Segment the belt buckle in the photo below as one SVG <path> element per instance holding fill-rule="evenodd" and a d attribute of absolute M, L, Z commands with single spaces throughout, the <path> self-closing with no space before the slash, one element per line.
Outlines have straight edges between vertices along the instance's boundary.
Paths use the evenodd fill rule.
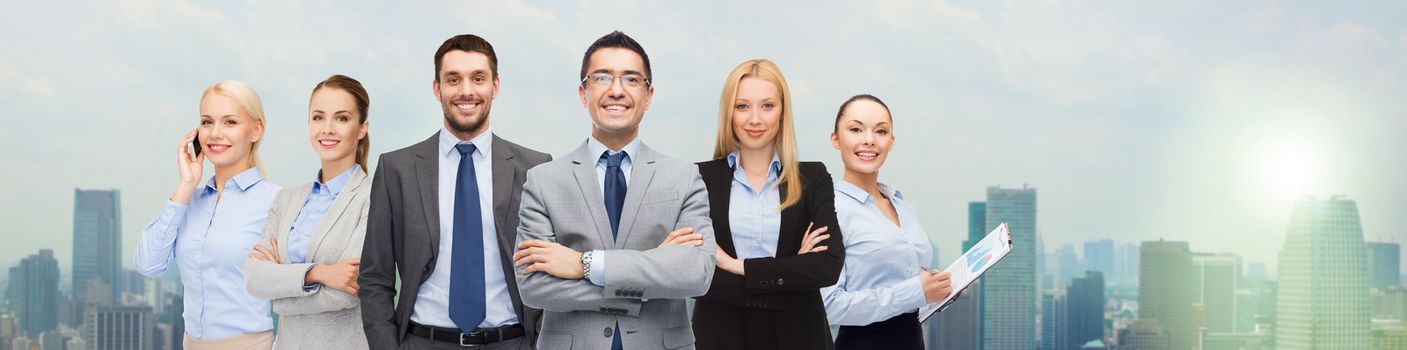
<path fill-rule="evenodd" d="M 465 343 L 465 339 L 468 334 L 464 333 L 460 332 L 462 333 L 459 333 L 459 345 L 462 347 L 477 347 L 481 345 L 483 344 L 467 344 Z"/>

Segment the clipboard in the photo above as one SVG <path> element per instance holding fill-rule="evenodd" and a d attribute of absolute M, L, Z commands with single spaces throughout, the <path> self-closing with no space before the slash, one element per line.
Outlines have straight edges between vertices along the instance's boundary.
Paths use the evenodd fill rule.
<path fill-rule="evenodd" d="M 952 293 L 940 301 L 926 305 L 919 310 L 917 320 L 921 323 L 934 314 L 943 310 L 953 302 L 958 292 L 965 290 L 974 281 L 1011 253 L 1013 245 L 1011 234 L 1007 223 L 1002 223 L 945 269 L 944 272 L 950 273 L 953 287 Z"/>

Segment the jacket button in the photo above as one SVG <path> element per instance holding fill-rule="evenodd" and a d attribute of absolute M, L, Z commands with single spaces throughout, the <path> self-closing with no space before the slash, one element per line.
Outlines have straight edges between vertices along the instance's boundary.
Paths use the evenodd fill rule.
<path fill-rule="evenodd" d="M 613 333 L 613 329 L 608 327 L 603 330 L 603 335 L 606 337 L 612 337 Z"/>
<path fill-rule="evenodd" d="M 784 284 L 784 283 L 783 279 L 779 278 L 776 282 L 776 286 L 777 285 L 779 286 Z"/>

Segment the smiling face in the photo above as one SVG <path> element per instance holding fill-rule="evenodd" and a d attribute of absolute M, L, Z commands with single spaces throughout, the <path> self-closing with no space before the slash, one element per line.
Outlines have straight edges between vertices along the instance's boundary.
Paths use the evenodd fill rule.
<path fill-rule="evenodd" d="M 635 133 L 649 105 L 653 92 L 653 87 L 647 83 L 634 87 L 626 86 L 619 77 L 623 75 L 638 75 L 647 78 L 642 57 L 633 51 L 622 48 L 601 48 L 590 55 L 586 70 L 587 74 L 607 74 L 618 77 L 607 86 L 603 87 L 588 81 L 579 86 L 579 93 L 582 104 L 589 112 L 592 118 L 595 131 L 611 135 L 630 135 Z"/>
<path fill-rule="evenodd" d="M 355 98 L 345 90 L 334 88 L 320 88 L 313 94 L 309 106 L 308 132 L 310 144 L 321 159 L 325 162 L 353 161 L 359 141 L 367 135 L 367 126 L 359 112 Z"/>
<path fill-rule="evenodd" d="M 886 108 L 875 101 L 867 100 L 856 100 L 844 109 L 839 119 L 836 130 L 831 136 L 832 146 L 840 151 L 841 157 L 847 171 L 863 174 L 876 174 L 885 162 L 894 142 L 890 114 Z"/>
<path fill-rule="evenodd" d="M 255 143 L 262 137 L 263 125 L 252 117 L 233 98 L 217 93 L 207 93 L 202 99 L 200 105 L 200 125 L 198 133 L 198 139 L 203 149 L 203 153 L 217 169 L 232 166 L 253 166 L 250 156 Z"/>
<path fill-rule="evenodd" d="M 441 103 L 445 120 L 445 127 L 453 132 L 466 135 L 475 135 L 487 129 L 492 100 L 496 98 L 499 92 L 499 82 L 492 72 L 489 57 L 482 53 L 458 50 L 448 52 L 442 57 L 440 71 L 434 85 L 435 96 Z"/>
<path fill-rule="evenodd" d="M 737 89 L 732 111 L 732 128 L 740 148 L 747 150 L 761 150 L 774 148 L 782 116 L 782 102 L 779 89 L 775 83 L 762 79 L 750 77 L 741 80 Z"/>

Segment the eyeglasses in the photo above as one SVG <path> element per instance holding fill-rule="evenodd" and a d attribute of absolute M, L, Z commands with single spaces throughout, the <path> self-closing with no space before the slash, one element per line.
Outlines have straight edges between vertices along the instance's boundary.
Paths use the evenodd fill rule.
<path fill-rule="evenodd" d="M 606 73 L 593 73 L 586 76 L 582 81 L 583 85 L 589 84 L 597 87 L 604 88 L 609 87 L 615 80 L 619 79 L 624 87 L 631 88 L 639 88 L 650 84 L 648 79 L 639 74 L 624 74 L 618 76 Z"/>

